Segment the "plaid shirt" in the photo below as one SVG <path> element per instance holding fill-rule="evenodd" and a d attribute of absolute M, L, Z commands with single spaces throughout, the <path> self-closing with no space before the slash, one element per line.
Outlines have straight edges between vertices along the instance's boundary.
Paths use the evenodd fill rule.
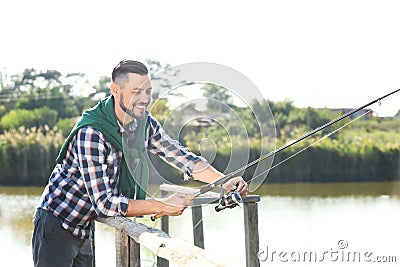
<path fill-rule="evenodd" d="M 62 226 L 76 236 L 80 238 L 89 238 L 91 234 L 91 221 L 95 216 L 108 217 L 106 216 L 126 215 L 129 199 L 121 194 L 118 188 L 119 168 L 122 158 L 122 151 L 117 151 L 106 139 L 102 133 L 91 127 L 82 127 L 77 133 L 70 143 L 66 156 L 62 164 L 56 165 L 50 177 L 49 182 L 44 191 L 40 201 L 40 207 L 51 212 L 62 221 Z M 150 115 L 150 121 L 147 131 L 145 147 L 149 151 L 160 157 L 169 164 L 179 169 L 185 173 L 185 179 L 190 179 L 194 163 L 203 159 L 194 154 L 167 135 L 155 118 Z"/>

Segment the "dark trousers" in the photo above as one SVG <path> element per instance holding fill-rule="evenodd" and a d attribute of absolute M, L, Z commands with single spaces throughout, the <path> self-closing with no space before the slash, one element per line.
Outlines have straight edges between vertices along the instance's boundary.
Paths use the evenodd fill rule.
<path fill-rule="evenodd" d="M 50 212 L 39 208 L 36 212 L 34 218 L 34 230 L 32 238 L 32 249 L 34 264 L 35 267 L 90 267 L 94 266 L 93 241 L 93 236 L 89 239 L 81 239 L 74 236 L 68 231 L 61 226 L 61 221 Z"/>

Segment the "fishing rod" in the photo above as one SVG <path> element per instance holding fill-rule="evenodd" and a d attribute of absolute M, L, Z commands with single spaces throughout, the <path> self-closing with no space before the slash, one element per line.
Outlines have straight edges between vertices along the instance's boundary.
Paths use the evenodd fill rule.
<path fill-rule="evenodd" d="M 400 91 L 400 89 L 397 89 L 362 106 L 358 108 L 354 109 L 331 121 L 311 131 L 288 143 L 247 164 L 240 168 L 228 174 L 223 176 L 215 181 L 204 186 L 200 188 L 201 189 L 189 198 L 193 199 L 203 194 L 208 192 L 221 185 L 228 181 L 247 169 L 293 145 L 328 127 L 346 118 L 367 107 L 379 102 L 383 99 L 388 97 Z M 233 208 L 243 201 L 242 200 L 238 192 L 235 190 L 225 194 L 222 193 L 220 198 L 219 203 L 215 208 L 217 212 L 223 209 L 228 208 Z M 157 214 L 150 217 L 153 221 L 157 218 L 162 217 L 164 214 Z"/>

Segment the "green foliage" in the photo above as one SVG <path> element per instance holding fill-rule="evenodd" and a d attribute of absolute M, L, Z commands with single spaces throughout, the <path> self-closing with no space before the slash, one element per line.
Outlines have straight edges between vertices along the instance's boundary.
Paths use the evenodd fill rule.
<path fill-rule="evenodd" d="M 400 132 L 400 120 L 398 119 L 392 118 L 388 117 L 390 118 L 371 118 L 367 120 L 358 120 L 357 123 L 352 125 L 351 128 L 353 132 L 361 131 L 362 132 L 390 132 L 393 134 Z"/>
<path fill-rule="evenodd" d="M 289 116 L 290 112 L 295 109 L 291 101 L 287 101 L 275 102 L 269 101 L 267 102 L 271 110 L 274 117 L 276 132 L 278 138 L 284 135 L 284 136 L 291 132 L 291 128 L 292 127 L 288 128 L 288 124 Z M 264 105 L 266 104 L 265 102 Z"/>
<path fill-rule="evenodd" d="M 16 109 L 12 110 L 1 118 L 0 124 L 3 129 L 7 129 L 23 127 L 40 127 L 46 125 L 52 127 L 56 125 L 57 119 L 57 111 L 50 108 L 46 106 L 42 107 L 31 110 L 21 109 Z"/>
<path fill-rule="evenodd" d="M 28 68 L 21 73 L 16 74 L 12 76 L 13 84 L 8 86 L 12 87 L 17 95 L 18 95 L 24 92 L 29 94 L 33 92 L 36 88 L 61 88 L 61 91 L 64 91 L 68 94 L 72 86 L 72 85 L 64 80 L 71 77 L 78 76 L 82 77 L 82 74 L 78 73 L 70 74 L 63 76 L 59 71 L 55 70 L 48 70 L 44 71 L 38 70 L 32 68 L 28 69 Z"/>
<path fill-rule="evenodd" d="M 35 109 L 32 111 L 34 115 L 35 119 L 35 123 L 33 126 L 39 127 L 47 125 L 47 126 L 51 127 L 51 128 L 55 126 L 57 122 L 58 113 L 57 111 L 46 106 L 43 106 L 45 107 Z"/>
<path fill-rule="evenodd" d="M 79 117 L 82 113 L 84 111 L 87 109 L 91 108 L 97 104 L 98 102 L 99 101 L 93 98 L 76 98 L 72 106 L 76 108 L 77 109 L 79 114 L 72 117 Z"/>
<path fill-rule="evenodd" d="M 229 93 L 229 90 L 221 86 L 214 84 L 208 83 L 201 87 L 202 88 L 200 89 L 204 91 L 203 95 L 209 99 L 207 103 L 208 108 L 211 110 L 222 112 L 226 112 L 229 108 L 229 106 L 232 102 L 232 97 Z"/>
<path fill-rule="evenodd" d="M 33 113 L 27 110 L 23 109 L 14 109 L 16 110 L 11 110 L 10 112 L 3 116 L 0 122 L 0 125 L 4 128 L 16 128 L 23 125 L 28 125 L 26 126 L 30 127 L 34 125 L 29 125 L 34 119 Z"/>
<path fill-rule="evenodd" d="M 7 110 L 5 105 L 0 105 L 0 118 L 6 114 Z"/>
<path fill-rule="evenodd" d="M 111 81 L 111 77 L 105 76 L 101 76 L 97 85 L 96 84 L 93 88 L 95 91 L 89 95 L 89 97 L 93 97 L 97 99 L 101 99 L 110 94 L 109 84 Z"/>
<path fill-rule="evenodd" d="M 80 112 L 79 106 L 75 104 L 76 96 L 73 95 L 73 89 L 76 84 L 84 79 L 84 75 L 81 73 L 72 73 L 64 75 L 55 70 L 49 70 L 43 71 L 37 70 L 30 68 L 32 69 L 26 69 L 22 72 L 11 76 L 11 82 L 3 83 L 0 89 L 0 99 L 5 105 L 7 110 L 20 109 L 32 110 L 46 106 L 57 111 L 59 118 L 64 118 L 78 116 Z"/>
<path fill-rule="evenodd" d="M 57 128 L 60 130 L 64 137 L 67 137 L 72 129 L 76 122 L 76 119 L 70 118 L 66 118 L 58 120 L 57 124 Z"/>
<path fill-rule="evenodd" d="M 68 96 L 64 93 L 59 90 L 61 88 L 55 87 L 53 88 L 37 88 L 33 89 L 31 93 L 23 93 L 15 104 L 15 108 L 20 109 L 32 110 L 46 106 L 52 109 L 57 111 L 59 118 L 64 118 L 78 116 L 79 112 L 76 105 L 74 103 L 74 98 Z"/>
<path fill-rule="evenodd" d="M 0 184 L 43 184 L 48 177 L 59 149 L 82 111 L 95 105 L 99 97 L 108 94 L 109 77 L 101 77 L 98 85 L 94 85 L 94 93 L 88 97 L 77 97 L 72 94 L 73 84 L 70 79 L 81 79 L 84 75 L 79 73 L 64 75 L 55 70 L 41 71 L 27 68 L 23 73 L 12 76 L 13 84 L 1 84 L 0 97 L 0 167 Z M 366 181 L 397 180 L 400 176 L 400 120 L 392 118 L 368 118 L 357 121 L 321 141 L 319 139 L 348 122 L 348 119 L 338 122 L 296 145 L 290 147 L 275 155 L 274 164 L 281 164 L 271 170 L 267 182 L 307 182 Z M 261 143 L 271 151 L 282 146 L 341 115 L 332 113 L 329 109 L 296 108 L 290 100 L 275 102 L 264 100 L 251 102 L 251 108 L 236 107 L 232 102 L 232 96 L 226 88 L 212 84 L 205 84 L 202 88 L 205 96 L 210 98 L 206 112 L 223 121 L 223 125 L 215 123 L 208 127 L 196 126 L 183 127 L 178 123 L 168 125 L 167 132 L 179 133 L 180 142 L 199 154 L 213 156 L 213 164 L 219 171 L 225 171 L 233 154 L 237 152 L 249 161 L 257 159 L 260 155 Z M 148 110 L 163 124 L 171 114 L 167 99 L 157 99 Z M 158 162 L 154 165 L 164 175 L 180 181 L 181 174 L 166 164 Z M 169 76 L 175 75 L 168 65 L 163 66 L 159 61 L 149 60 L 150 67 L 157 71 L 166 71 Z M 197 109 L 188 107 L 184 112 L 175 112 L 173 121 L 182 122 L 186 115 L 196 115 Z M 245 172 L 246 179 L 251 179 L 253 168 Z M 168 87 L 168 79 L 162 77 L 162 86 Z M 233 162 L 237 168 L 242 167 L 243 163 Z M 273 119 L 269 117 L 269 108 L 273 115 Z M 306 148 L 306 150 L 291 158 L 289 158 Z"/>
<path fill-rule="evenodd" d="M 61 133 L 55 129 L 51 129 L 45 126 L 45 127 L 27 129 L 23 127 L 16 129 L 11 129 L 0 135 L 0 167 L 1 171 L 0 180 L 0 184 L 5 185 L 44 185 L 55 163 L 55 159 L 61 146 L 64 142 L 64 138 Z"/>
<path fill-rule="evenodd" d="M 152 81 L 154 82 L 157 81 L 158 85 L 164 88 L 168 88 L 169 89 L 172 87 L 171 82 L 171 78 L 177 76 L 178 71 L 173 69 L 171 65 L 169 64 L 162 64 L 160 61 L 152 59 L 146 59 Z M 159 92 L 153 92 L 153 97 L 157 99 L 159 98 Z M 169 95 L 178 95 L 175 90 L 169 91 Z M 182 81 L 179 83 L 183 84 L 187 82 L 188 81 Z"/>
<path fill-rule="evenodd" d="M 169 108 L 168 107 L 168 103 L 166 99 L 157 99 L 157 100 L 153 102 L 149 108 L 149 109 L 153 116 L 154 115 L 161 124 L 164 124 L 165 121 L 170 112 Z"/>

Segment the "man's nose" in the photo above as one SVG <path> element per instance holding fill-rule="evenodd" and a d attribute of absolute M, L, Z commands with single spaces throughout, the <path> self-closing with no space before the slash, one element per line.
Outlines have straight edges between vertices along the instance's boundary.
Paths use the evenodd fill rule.
<path fill-rule="evenodd" d="M 143 91 L 143 93 L 142 91 L 139 97 L 141 98 L 139 98 L 140 102 L 149 103 L 150 103 L 151 99 L 152 99 L 152 95 L 147 93 L 148 92 Z"/>

